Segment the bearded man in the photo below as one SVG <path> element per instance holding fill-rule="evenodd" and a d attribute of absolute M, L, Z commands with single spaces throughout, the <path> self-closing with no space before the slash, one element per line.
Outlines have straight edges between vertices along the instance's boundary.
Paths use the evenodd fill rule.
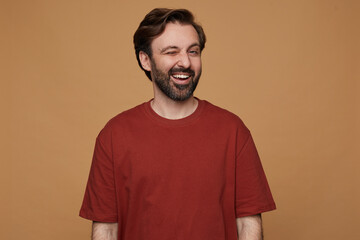
<path fill-rule="evenodd" d="M 202 27 L 194 21 L 192 13 L 184 9 L 171 9 L 157 8 L 147 14 L 135 33 L 134 38 L 135 51 L 139 65 L 153 84 L 154 98 L 129 110 L 122 112 L 109 121 L 97 137 L 92 165 L 80 215 L 93 221 L 92 239 L 118 240 L 166 240 L 170 239 L 187 240 L 262 240 L 262 228 L 261 213 L 272 210 L 276 208 L 251 134 L 239 117 L 204 100 L 194 97 L 194 92 L 201 75 L 201 54 L 205 46 L 206 38 Z"/>

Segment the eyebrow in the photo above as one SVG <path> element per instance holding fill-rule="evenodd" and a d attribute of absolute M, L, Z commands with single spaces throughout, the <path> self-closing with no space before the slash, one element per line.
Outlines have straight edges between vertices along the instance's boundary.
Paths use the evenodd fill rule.
<path fill-rule="evenodd" d="M 164 53 L 166 51 L 170 49 L 179 49 L 179 47 L 175 46 L 171 46 L 173 45 L 169 46 L 168 46 L 160 50 L 160 53 Z M 194 43 L 192 44 L 187 48 L 189 49 L 196 46 L 200 47 L 200 44 L 198 43 Z"/>
<path fill-rule="evenodd" d="M 190 45 L 188 49 L 193 48 L 191 47 L 195 47 L 195 46 L 200 48 L 200 44 L 198 43 L 192 43 L 194 44 Z"/>

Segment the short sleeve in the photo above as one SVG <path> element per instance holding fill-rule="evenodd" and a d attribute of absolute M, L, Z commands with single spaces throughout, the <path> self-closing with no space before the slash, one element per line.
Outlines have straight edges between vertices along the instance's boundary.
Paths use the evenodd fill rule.
<path fill-rule="evenodd" d="M 117 222 L 117 209 L 114 176 L 114 169 L 111 150 L 111 134 L 102 131 L 97 138 L 90 171 L 85 193 L 79 216 L 94 221 L 105 222 Z"/>
<path fill-rule="evenodd" d="M 237 156 L 236 161 L 235 205 L 236 217 L 241 217 L 253 215 L 276 209 L 276 208 L 268 183 L 257 151 L 253 140 L 249 132 L 248 137 Z"/>

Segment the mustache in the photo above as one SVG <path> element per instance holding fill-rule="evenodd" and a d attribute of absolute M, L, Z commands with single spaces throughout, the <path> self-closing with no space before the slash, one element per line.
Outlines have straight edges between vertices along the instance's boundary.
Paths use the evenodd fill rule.
<path fill-rule="evenodd" d="M 178 73 L 182 72 L 183 73 L 188 73 L 192 76 L 196 75 L 195 74 L 195 73 L 192 69 L 188 68 L 173 68 L 169 70 L 169 74 Z"/>

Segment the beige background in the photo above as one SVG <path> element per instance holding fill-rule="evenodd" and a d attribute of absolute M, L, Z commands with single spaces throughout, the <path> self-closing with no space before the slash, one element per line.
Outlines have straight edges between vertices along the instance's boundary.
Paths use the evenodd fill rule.
<path fill-rule="evenodd" d="M 152 97 L 151 85 L 137 65 L 132 44 L 132 35 L 145 14 L 155 7 L 182 7 L 191 9 L 205 29 L 208 39 L 203 55 L 203 75 L 195 95 L 238 114 L 252 131 L 279 210 L 264 214 L 265 239 L 291 239 L 295 240 L 340 239 L 359 240 L 360 211 L 359 207 L 360 113 L 360 45 L 360 0 L 324 0 L 292 1 L 288 0 L 234 1 L 170 1 L 50 0 L 0 0 L 1 36 L 1 144 L 1 202 L 0 239 L 68 239 L 90 239 L 90 222 L 78 216 L 90 165 L 95 138 L 99 131 L 111 117 L 124 110 L 148 100 Z"/>

